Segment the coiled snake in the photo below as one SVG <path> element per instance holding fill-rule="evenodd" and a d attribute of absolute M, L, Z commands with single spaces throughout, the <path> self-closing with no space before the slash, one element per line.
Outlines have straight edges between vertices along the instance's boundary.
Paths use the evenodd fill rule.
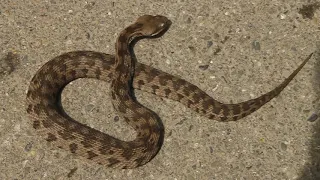
<path fill-rule="evenodd" d="M 131 88 L 134 88 L 178 101 L 195 111 L 208 118 L 220 121 L 234 121 L 244 117 L 258 109 L 280 93 L 308 61 L 312 55 L 311 53 L 298 68 L 283 82 L 273 90 L 257 98 L 236 104 L 224 104 L 215 100 L 196 86 L 184 80 L 148 66 L 140 63 L 134 63 L 131 57 L 130 45 L 132 41 L 138 38 L 159 36 L 169 28 L 171 21 L 162 16 L 155 16 L 145 15 L 138 18 L 136 22 L 124 29 L 118 37 L 116 45 L 116 56 L 90 51 L 78 51 L 66 53 L 54 58 L 41 67 L 31 80 L 27 96 L 27 112 L 31 118 L 33 128 L 48 141 L 60 147 L 104 165 L 117 168 L 134 168 L 150 161 L 159 151 L 163 137 L 163 128 L 156 115 L 151 111 L 140 104 L 134 99 Z M 137 137 L 134 141 L 125 142 L 75 121 L 64 112 L 60 103 L 61 92 L 68 83 L 79 78 L 94 78 L 106 81 L 111 81 L 111 96 L 114 109 L 118 111 L 127 123 L 137 131 Z"/>

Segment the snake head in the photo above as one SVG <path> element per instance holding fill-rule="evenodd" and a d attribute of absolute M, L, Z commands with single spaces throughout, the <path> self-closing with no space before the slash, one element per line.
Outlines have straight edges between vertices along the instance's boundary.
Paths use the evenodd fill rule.
<path fill-rule="evenodd" d="M 171 21 L 167 18 L 163 16 L 158 15 L 154 16 L 150 15 L 143 15 L 138 18 L 136 22 L 137 24 L 141 25 L 141 28 L 140 33 L 144 36 L 148 36 L 150 37 L 159 35 L 163 33 L 168 29 L 171 24 Z"/>

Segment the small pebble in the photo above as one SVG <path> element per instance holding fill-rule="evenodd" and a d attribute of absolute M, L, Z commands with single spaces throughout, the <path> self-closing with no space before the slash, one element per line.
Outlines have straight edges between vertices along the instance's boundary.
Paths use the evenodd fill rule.
<path fill-rule="evenodd" d="M 209 147 L 210 149 L 210 153 L 213 153 L 214 149 L 213 151 L 213 147 Z"/>
<path fill-rule="evenodd" d="M 24 150 L 27 152 L 28 152 L 32 149 L 33 143 L 34 142 L 30 142 L 25 146 Z"/>
<path fill-rule="evenodd" d="M 189 25 L 191 23 L 191 19 L 192 18 L 188 17 L 187 22 Z"/>
<path fill-rule="evenodd" d="M 286 17 L 286 15 L 284 14 L 280 14 L 280 19 L 285 19 Z"/>
<path fill-rule="evenodd" d="M 195 47 L 192 46 L 188 46 L 188 48 L 189 48 L 191 52 L 195 52 L 196 51 Z"/>
<path fill-rule="evenodd" d="M 318 115 L 314 113 L 307 119 L 309 122 L 313 122 L 317 120 L 318 119 Z"/>
<path fill-rule="evenodd" d="M 90 39 L 91 36 L 90 33 L 87 32 L 86 34 L 86 38 L 89 39 Z"/>
<path fill-rule="evenodd" d="M 231 134 L 231 129 L 229 127 L 226 131 L 226 134 L 229 135 Z"/>
<path fill-rule="evenodd" d="M 258 50 L 262 49 L 261 48 L 260 43 L 257 41 L 253 41 L 252 44 L 253 49 Z"/>
<path fill-rule="evenodd" d="M 200 64 L 199 69 L 204 70 L 208 69 L 209 65 L 201 65 Z"/>
<path fill-rule="evenodd" d="M 221 50 L 221 48 L 219 47 L 217 47 L 214 52 L 214 55 L 217 55 Z"/>
<path fill-rule="evenodd" d="M 280 145 L 281 149 L 284 151 L 288 150 L 287 149 L 287 145 L 286 144 L 282 142 Z"/>
<path fill-rule="evenodd" d="M 213 44 L 213 42 L 212 41 L 208 41 L 207 44 L 207 46 L 208 48 L 212 46 Z"/>

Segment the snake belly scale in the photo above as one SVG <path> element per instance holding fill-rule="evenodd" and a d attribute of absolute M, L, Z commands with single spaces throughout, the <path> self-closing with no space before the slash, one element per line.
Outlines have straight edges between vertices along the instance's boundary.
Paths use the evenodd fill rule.
<path fill-rule="evenodd" d="M 215 100 L 196 86 L 182 79 L 138 62 L 133 62 L 129 48 L 132 41 L 138 38 L 158 36 L 167 30 L 171 23 L 166 17 L 145 15 L 138 18 L 136 22 L 124 29 L 117 39 L 115 56 L 93 51 L 76 51 L 63 54 L 52 59 L 40 68 L 31 80 L 27 94 L 27 112 L 31 118 L 33 128 L 48 141 L 61 148 L 68 150 L 73 153 L 107 166 L 117 168 L 134 168 L 146 164 L 155 156 L 161 147 L 164 130 L 156 115 L 135 100 L 131 88 L 137 89 L 180 102 L 191 109 L 208 118 L 220 121 L 234 121 L 242 118 L 254 112 L 280 93 L 310 59 L 312 54 L 308 56 L 292 74 L 273 90 L 254 99 L 235 104 L 225 104 Z M 123 118 L 131 126 L 138 132 L 135 140 L 127 142 L 123 141 L 82 124 L 74 120 L 63 111 L 60 102 L 60 96 L 63 89 L 67 84 L 79 78 L 94 78 L 105 81 L 111 82 L 111 97 L 114 108 Z"/>

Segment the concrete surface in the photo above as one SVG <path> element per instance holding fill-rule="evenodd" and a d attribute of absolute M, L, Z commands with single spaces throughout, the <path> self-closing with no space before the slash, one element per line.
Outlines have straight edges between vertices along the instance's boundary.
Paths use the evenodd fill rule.
<path fill-rule="evenodd" d="M 272 179 L 320 179 L 320 130 L 317 115 L 319 107 L 319 77 L 320 65 L 316 63 L 320 56 L 316 54 L 281 95 L 253 114 L 237 122 L 221 123 L 202 117 L 179 103 L 137 91 L 138 101 L 156 112 L 162 119 L 166 132 L 163 146 L 157 156 L 148 164 L 137 169 L 121 170 L 106 168 L 57 148 L 47 143 L 33 131 L 26 114 L 25 99 L 29 82 L 34 74 L 45 62 L 64 52 L 75 50 L 91 50 L 113 54 L 116 37 L 121 30 L 142 14 L 163 14 L 174 22 L 168 32 L 159 39 L 140 41 L 134 48 L 139 61 L 173 74 L 178 75 L 195 84 L 217 99 L 223 102 L 239 102 L 255 97 L 272 89 L 288 76 L 308 54 L 319 49 L 320 29 L 320 18 L 319 1 L 283 1 L 279 0 L 265 1 L 260 0 L 242 1 L 231 0 L 195 1 L 182 0 L 176 1 L 111 1 L 105 0 L 85 1 L 39 0 L 25 1 L 19 0 L 15 1 L 1 0 L 0 5 L 0 156 L 0 179 L 180 179 L 239 180 Z M 126 124 L 116 118 L 109 99 L 109 84 L 95 80 L 82 79 L 69 84 L 63 93 L 63 104 L 67 112 L 74 118 L 93 127 L 123 139 L 129 139 L 135 134 Z"/>

